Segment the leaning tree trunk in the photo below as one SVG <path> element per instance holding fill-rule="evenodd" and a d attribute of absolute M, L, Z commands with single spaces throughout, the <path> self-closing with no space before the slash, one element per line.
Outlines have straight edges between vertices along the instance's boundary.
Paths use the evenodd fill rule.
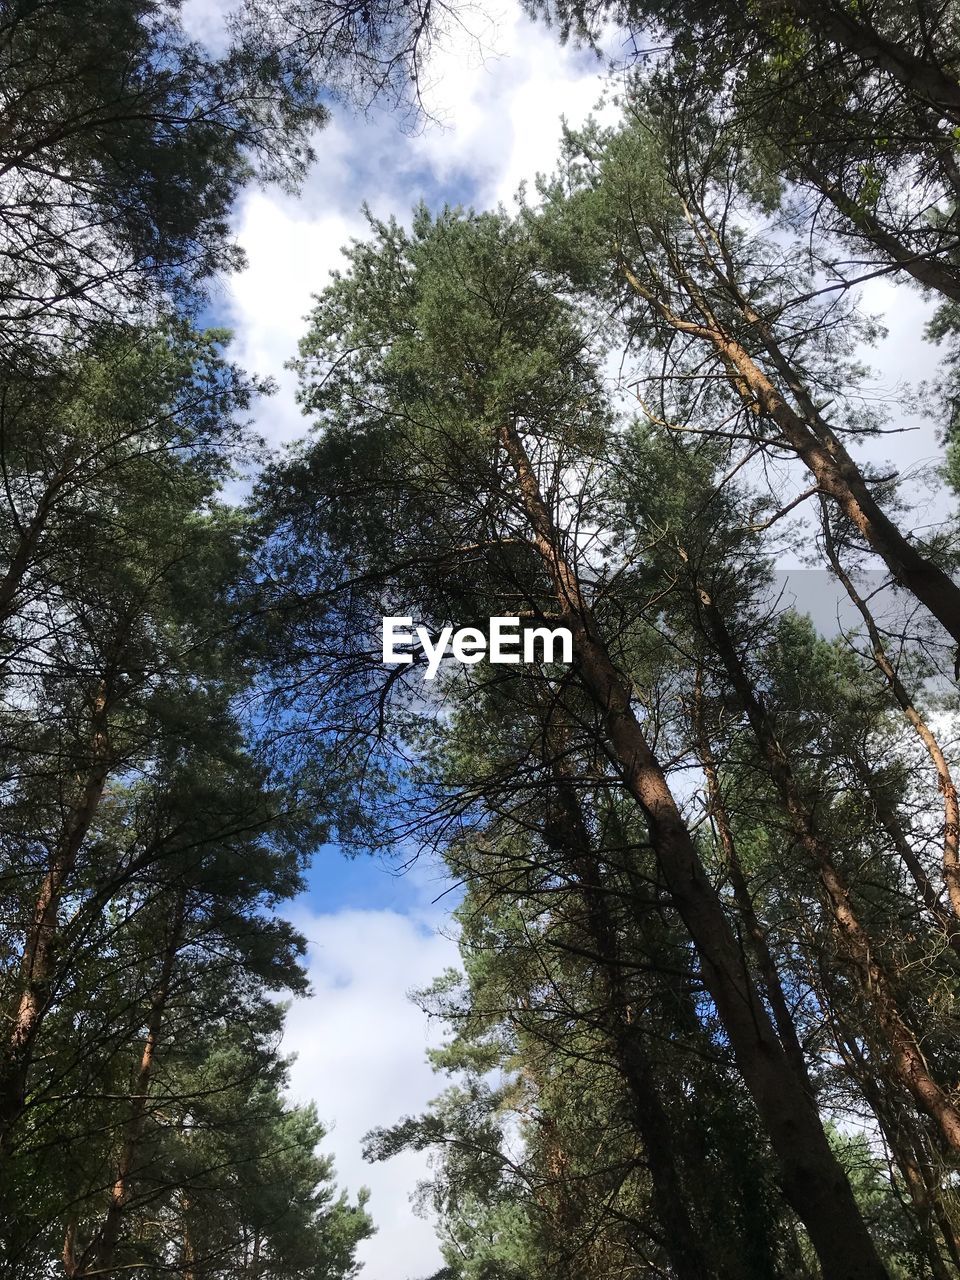
<path fill-rule="evenodd" d="M 874 662 L 884 677 L 905 718 L 923 744 L 936 773 L 944 809 L 943 873 L 953 917 L 949 930 L 956 940 L 956 927 L 960 919 L 960 802 L 950 766 L 935 734 L 917 707 L 887 653 L 878 627 L 868 604 L 860 594 L 841 562 L 830 525 L 828 511 L 822 510 L 825 549 L 832 568 L 863 619 L 870 640 Z"/>
<path fill-rule="evenodd" d="M 788 4 L 767 4 L 763 6 L 778 23 L 782 22 L 784 10 L 792 8 L 797 16 L 809 22 L 814 30 L 824 32 L 840 46 L 860 59 L 865 69 L 876 67 L 898 82 L 912 97 L 934 109 L 944 119 L 960 124 L 960 84 L 933 56 L 921 56 L 903 44 L 882 34 L 860 12 L 867 13 L 866 7 L 824 2 L 824 0 L 788 0 Z"/>
<path fill-rule="evenodd" d="M 80 1280 L 84 1277 L 110 1275 L 115 1264 L 116 1251 L 124 1216 L 130 1200 L 137 1156 L 149 1112 L 150 1088 L 171 991 L 175 962 L 183 941 L 183 931 L 186 914 L 186 891 L 182 887 L 177 893 L 170 920 L 159 973 L 148 1011 L 146 1033 L 131 1100 L 130 1113 L 124 1128 L 108 1205 L 103 1221 L 69 1276 L 69 1280 Z"/>
<path fill-rule="evenodd" d="M 876 1252 L 847 1179 L 829 1145 L 819 1115 L 790 1064 L 752 980 L 739 945 L 665 777 L 634 712 L 629 689 L 599 635 L 573 569 L 562 554 L 559 536 L 516 427 L 511 422 L 501 427 L 500 440 L 515 473 L 525 514 L 537 549 L 550 576 L 559 605 L 573 636 L 580 681 L 601 715 L 610 748 L 622 771 L 623 785 L 643 811 L 662 876 L 673 903 L 696 948 L 705 984 L 729 1037 L 737 1064 L 768 1134 L 777 1160 L 783 1193 L 807 1229 L 827 1280 L 887 1280 L 887 1273 Z"/>
<path fill-rule="evenodd" d="M 718 1273 L 713 1266 L 690 1217 L 689 1197 L 685 1193 L 670 1120 L 663 1106 L 656 1077 L 635 1025 L 626 1018 L 629 1001 L 624 985 L 616 933 L 610 919 L 600 869 L 578 798 L 560 761 L 554 757 L 553 765 L 565 847 L 560 851 L 569 858 L 586 914 L 587 930 L 598 958 L 603 993 L 602 1030 L 612 1046 L 617 1066 L 630 1097 L 633 1118 L 642 1143 L 651 1178 L 653 1206 L 663 1230 L 663 1246 L 677 1280 L 714 1280 Z"/>
<path fill-rule="evenodd" d="M 24 1108 L 35 1043 L 51 997 L 51 981 L 54 973 L 60 902 L 80 850 L 96 814 L 110 768 L 109 738 L 107 729 L 108 703 L 105 687 L 101 686 L 94 699 L 90 760 L 79 791 L 54 847 L 27 926 L 20 966 L 18 990 L 11 1013 L 9 1030 L 0 1052 L 0 1151 L 10 1144 L 14 1127 Z"/>
<path fill-rule="evenodd" d="M 943 253 L 918 253 L 884 226 L 867 205 L 858 203 L 813 162 L 803 158 L 799 163 L 800 174 L 821 192 L 850 223 L 863 238 L 922 285 L 936 290 L 953 301 L 960 302 L 960 273 Z"/>
<path fill-rule="evenodd" d="M 35 563 L 42 539 L 46 531 L 56 503 L 68 481 L 73 477 L 76 469 L 75 459 L 71 455 L 48 481 L 32 515 L 26 523 L 20 521 L 15 511 L 11 509 L 11 516 L 16 524 L 17 538 L 8 552 L 7 568 L 0 578 L 0 625 L 6 622 L 17 610 L 25 579 L 31 567 Z"/>
<path fill-rule="evenodd" d="M 878 960 L 871 941 L 856 912 L 850 891 L 835 863 L 831 851 L 818 832 L 811 813 L 802 796 L 787 755 L 745 669 L 716 604 L 704 588 L 696 588 L 705 619 L 705 627 L 741 701 L 797 841 L 820 880 L 826 907 L 835 925 L 843 949 L 857 975 L 864 999 L 873 1012 L 884 1042 L 889 1051 L 897 1080 L 937 1125 L 945 1143 L 960 1152 L 960 1112 L 930 1072 L 916 1037 L 902 1014 L 890 977 Z"/>
<path fill-rule="evenodd" d="M 775 1026 L 786 1054 L 806 1091 L 814 1098 L 814 1092 L 794 1020 L 781 982 L 779 970 L 756 912 L 737 849 L 730 820 L 722 796 L 717 766 L 704 717 L 700 676 L 698 671 L 694 699 L 693 716 L 697 752 L 707 785 L 708 811 L 715 824 L 722 858 L 758 969 L 766 996 L 773 1014 Z"/>
<path fill-rule="evenodd" d="M 938 1240 L 941 1234 L 948 1251 L 956 1245 L 953 1236 L 942 1232 L 941 1225 L 946 1219 L 937 1189 L 933 1185 L 929 1170 L 923 1167 L 914 1139 L 898 1112 L 897 1101 L 885 1098 L 874 1080 L 856 1040 L 846 1028 L 842 1028 L 837 1037 L 840 1051 L 850 1074 L 858 1083 L 877 1119 L 878 1125 L 902 1177 L 921 1228 L 921 1237 L 934 1280 L 950 1280 L 951 1275 L 944 1261 Z"/>
<path fill-rule="evenodd" d="M 920 600 L 960 646 L 960 588 L 944 570 L 923 555 L 884 512 L 853 458 L 820 414 L 798 377 L 763 324 L 763 319 L 745 303 L 741 303 L 744 319 L 763 342 L 773 363 L 802 408 L 803 415 L 796 411 L 743 345 L 723 331 L 708 309 L 703 323 L 677 316 L 623 261 L 620 267 L 630 287 L 649 304 L 669 327 L 712 345 L 746 408 L 777 426 L 779 440 L 758 442 L 786 446 L 804 463 L 816 482 L 819 491 L 833 499 L 874 552 L 884 561 L 896 581 Z M 696 298 L 699 290 L 689 284 Z"/>

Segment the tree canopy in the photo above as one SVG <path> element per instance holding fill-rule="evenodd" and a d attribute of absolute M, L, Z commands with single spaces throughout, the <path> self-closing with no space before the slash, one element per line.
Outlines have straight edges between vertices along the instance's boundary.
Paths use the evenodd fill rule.
<path fill-rule="evenodd" d="M 218 49 L 188 36 L 176 3 L 15 0 L 0 7 L 0 1258 L 11 1277 L 350 1280 L 372 1225 L 363 1188 L 340 1192 L 316 1109 L 290 1101 L 284 1002 L 307 994 L 304 939 L 286 917 L 316 848 L 439 854 L 449 874 L 461 963 L 415 997 L 444 1028 L 436 1101 L 393 1126 L 371 1114 L 368 1157 L 430 1153 L 418 1204 L 436 1218 L 448 1280 L 912 1280 L 960 1273 L 960 1056 L 955 1005 L 960 951 L 960 803 L 955 785 L 960 622 L 956 512 L 960 284 L 956 212 L 960 77 L 957 7 L 937 2 L 529 4 L 565 38 L 598 42 L 605 22 L 630 26 L 637 49 L 613 124 L 566 128 L 559 163 L 508 211 L 419 205 L 407 220 L 374 218 L 316 299 L 294 368 L 310 435 L 270 455 L 248 421 L 273 372 L 237 368 L 224 330 L 209 327 L 212 280 L 243 265 L 229 226 L 238 196 L 255 180 L 297 191 L 333 112 L 379 101 L 414 112 L 431 45 L 458 11 L 424 3 L 248 0 L 227 17 Z M 925 401 L 940 430 L 936 502 L 884 455 L 902 407 L 875 394 L 867 364 L 882 327 L 863 305 L 864 284 L 923 292 L 942 359 Z M 497 618 L 531 633 L 564 627 L 572 650 L 506 663 L 461 651 L 424 680 L 429 640 Z M 381 620 L 408 617 L 424 628 L 404 664 L 383 661 Z M 791 553 L 837 624 L 817 627 L 780 572 Z"/>

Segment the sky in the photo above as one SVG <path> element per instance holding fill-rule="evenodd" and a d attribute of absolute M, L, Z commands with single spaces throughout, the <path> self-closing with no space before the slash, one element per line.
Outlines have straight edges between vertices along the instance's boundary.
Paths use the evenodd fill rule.
<path fill-rule="evenodd" d="M 561 48 L 554 34 L 527 21 L 515 4 L 505 3 L 471 19 L 473 30 L 448 41 L 429 66 L 427 106 L 436 120 L 411 133 L 384 112 L 361 118 L 340 107 L 316 139 L 317 162 L 298 198 L 273 189 L 247 191 L 235 213 L 235 232 L 249 263 L 240 275 L 218 282 L 213 299 L 213 320 L 234 330 L 233 358 L 250 371 L 274 377 L 280 390 L 257 408 L 257 429 L 277 447 L 305 431 L 284 363 L 295 355 L 314 293 L 322 289 L 330 270 L 342 264 L 341 247 L 364 234 L 363 203 L 377 216 L 407 220 L 415 204 L 510 205 L 520 183 L 550 169 L 558 154 L 562 116 L 573 126 L 583 122 L 602 93 L 602 65 L 593 54 Z M 426 1063 L 426 1050 L 439 1034 L 407 997 L 458 961 L 449 918 L 445 885 L 437 869 L 419 863 L 403 874 L 370 860 L 348 861 L 330 847 L 316 857 L 307 892 L 288 912 L 309 941 L 310 996 L 291 1005 L 283 1047 L 295 1055 L 290 1092 L 297 1101 L 313 1101 L 330 1131 L 323 1149 L 335 1156 L 338 1180 L 352 1193 L 366 1184 L 378 1234 L 361 1246 L 362 1280 L 423 1280 L 443 1263 L 432 1226 L 413 1214 L 409 1196 L 427 1172 L 426 1157 L 412 1152 L 376 1166 L 362 1160 L 362 1137 L 369 1129 L 420 1112 L 444 1085 Z M 189 0 L 184 20 L 195 35 L 215 42 L 222 8 L 215 0 Z"/>
<path fill-rule="evenodd" d="M 316 141 L 318 159 L 298 198 L 273 189 L 247 191 L 235 212 L 235 234 L 248 259 L 246 271 L 218 283 L 213 298 L 214 320 L 234 330 L 233 357 L 248 370 L 276 378 L 279 391 L 257 408 L 257 428 L 277 448 L 302 434 L 306 426 L 294 401 L 292 375 L 282 367 L 295 353 L 313 294 L 321 290 L 330 271 L 342 264 L 341 246 L 364 233 L 363 203 L 377 216 L 407 219 L 415 203 L 510 207 L 519 184 L 551 169 L 558 152 L 562 117 L 575 126 L 585 119 L 603 92 L 602 65 L 591 53 L 561 47 L 555 34 L 526 20 L 513 0 L 495 0 L 468 20 L 474 28 L 447 41 L 429 65 L 427 105 L 436 120 L 411 133 L 387 113 L 361 117 L 339 107 Z M 306 892 L 288 912 L 308 939 L 311 995 L 290 1007 L 285 1050 L 296 1055 L 290 1090 L 296 1101 L 313 1101 L 330 1130 L 324 1149 L 334 1155 L 340 1184 L 352 1192 L 367 1184 L 378 1234 L 361 1247 L 362 1280 L 423 1280 L 442 1264 L 433 1228 L 414 1215 L 408 1197 L 427 1172 L 426 1157 L 411 1153 L 374 1167 L 361 1159 L 362 1137 L 370 1129 L 419 1112 L 443 1085 L 426 1064 L 426 1050 L 439 1034 L 407 997 L 458 961 L 438 868 L 417 864 L 404 874 L 372 861 L 348 861 L 333 847 L 318 854 Z M 933 373 L 934 354 L 920 339 L 929 311 L 920 296 L 877 280 L 866 291 L 867 309 L 883 313 L 890 335 L 870 356 L 878 396 Z M 872 459 L 893 458 L 901 466 L 921 468 L 940 457 L 934 430 L 924 419 L 898 415 L 898 422 L 912 430 L 872 445 Z M 223 0 L 187 0 L 184 22 L 198 37 L 216 41 Z M 816 603 L 821 589 L 796 577 L 797 603 Z M 784 567 L 804 563 L 801 546 Z"/>

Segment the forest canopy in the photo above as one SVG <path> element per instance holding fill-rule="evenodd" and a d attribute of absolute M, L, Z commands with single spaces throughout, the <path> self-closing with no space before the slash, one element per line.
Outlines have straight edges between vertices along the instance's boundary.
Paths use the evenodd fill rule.
<path fill-rule="evenodd" d="M 288 919 L 317 849 L 442 860 L 461 963 L 415 997 L 443 1031 L 435 1102 L 398 1123 L 371 1113 L 368 1158 L 431 1154 L 418 1202 L 437 1224 L 446 1280 L 819 1280 L 943 1280 L 960 1272 L 960 811 L 958 769 L 960 394 L 960 13 L 930 2 L 529 4 L 561 39 L 600 44 L 610 27 L 629 30 L 636 51 L 618 78 L 617 114 L 565 129 L 559 157 L 509 210 L 424 202 L 368 224 L 316 296 L 293 368 L 309 434 L 270 453 L 250 422 L 280 369 L 241 369 L 215 316 L 215 284 L 244 266 L 230 219 L 250 183 L 277 184 L 292 198 L 321 152 L 330 115 L 378 103 L 409 122 L 454 5 L 250 0 L 227 18 L 218 50 L 189 35 L 175 3 L 0 3 L 0 754 L 3 766 L 0 967 L 0 1268 L 11 1277 L 348 1280 L 374 1227 L 365 1190 L 339 1191 L 316 1108 L 292 1103 L 282 1035 L 287 1002 L 307 994 L 306 940 Z M 868 361 L 883 332 L 864 287 L 881 278 L 897 298 L 923 297 L 940 360 L 919 402 L 937 425 L 940 453 L 926 480 L 889 461 L 904 401 L 877 393 Z M 521 663 L 437 661 L 431 638 L 516 617 Z M 425 629 L 409 663 L 383 662 L 382 620 L 409 617 Z M 816 622 L 783 584 L 792 557 L 815 584 Z M 557 627 L 571 636 L 569 661 L 519 640 Z"/>

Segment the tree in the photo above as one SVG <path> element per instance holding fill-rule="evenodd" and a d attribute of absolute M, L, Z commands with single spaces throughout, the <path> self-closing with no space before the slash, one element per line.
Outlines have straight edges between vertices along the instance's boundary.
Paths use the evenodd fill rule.
<path fill-rule="evenodd" d="M 674 104 L 693 122 L 708 103 L 738 135 L 741 144 L 786 181 L 786 207 L 801 224 L 833 240 L 833 263 L 827 250 L 822 260 L 836 289 L 855 283 L 864 254 L 880 265 L 881 272 L 902 273 L 951 300 L 957 298 L 956 217 L 957 178 L 955 129 L 960 109 L 957 16 L 951 4 L 876 2 L 865 6 L 840 0 L 814 4 L 807 0 L 742 7 L 725 1 L 691 4 L 662 0 L 622 3 L 533 3 L 531 12 L 558 21 L 562 36 L 591 40 L 605 18 L 644 32 L 649 43 L 637 61 L 650 64 Z"/>
<path fill-rule="evenodd" d="M 858 437 L 879 433 L 884 423 L 857 402 L 856 342 L 871 338 L 871 327 L 856 311 L 819 288 L 799 243 L 746 229 L 747 219 L 762 217 L 766 191 L 752 159 L 738 156 L 735 140 L 706 113 L 690 131 L 690 117 L 660 95 L 631 104 L 624 128 L 570 135 L 563 173 L 544 189 L 543 235 L 558 267 L 621 316 L 625 335 L 640 364 L 636 385 L 641 402 L 656 421 L 728 439 L 742 466 L 756 459 L 794 455 L 806 470 L 809 486 L 791 500 L 787 512 L 819 492 L 836 509 L 864 546 L 887 566 L 894 582 L 917 597 L 956 642 L 960 642 L 960 591 L 950 575 L 952 553 L 936 541 L 928 548 L 899 527 L 887 512 L 894 492 L 858 463 L 850 450 Z"/>
<path fill-rule="evenodd" d="M 296 187 L 313 157 L 314 132 L 327 121 L 330 92 L 365 101 L 384 94 L 396 103 L 416 98 L 421 62 L 445 10 L 440 5 L 276 3 L 271 0 L 247 0 L 226 20 L 224 52 L 216 54 L 185 35 L 177 4 L 162 0 L 122 0 L 109 4 L 13 0 L 0 11 L 0 138 L 0 364 L 17 369 L 76 343 L 92 328 L 142 322 L 173 303 L 185 314 L 195 313 L 207 278 L 242 262 L 229 230 L 229 214 L 241 187 L 255 178 Z"/>
<path fill-rule="evenodd" d="M 253 698 L 260 649 L 245 588 L 255 536 L 246 514 L 219 501 L 219 488 L 250 453 L 243 418 L 252 387 L 222 358 L 220 336 L 174 326 L 113 334 L 55 373 L 8 382 L 3 460 L 6 478 L 5 531 L 11 551 L 4 588 L 2 969 L 3 1041 L 0 1050 L 0 1237 L 5 1265 L 25 1276 L 47 1274 L 58 1258 L 75 1279 L 122 1268 L 176 1267 L 184 1275 L 223 1276 L 243 1264 L 285 1280 L 350 1275 L 355 1247 L 371 1228 L 363 1206 L 334 1195 L 330 1163 L 314 1154 L 323 1133 L 313 1117 L 282 1102 L 286 1066 L 277 1049 L 282 1017 L 277 994 L 304 991 L 303 940 L 274 910 L 301 887 L 300 872 L 324 825 L 316 798 L 267 742 L 256 743 Z"/>
<path fill-rule="evenodd" d="M 384 730 L 389 706 L 410 708 L 403 691 L 417 665 L 377 676 L 371 631 L 379 614 L 417 611 L 435 633 L 444 625 L 512 607 L 533 620 L 563 620 L 574 635 L 575 669 L 558 687 L 577 691 L 576 723 L 589 722 L 612 765 L 617 785 L 642 816 L 672 908 L 696 951 L 698 970 L 780 1165 L 777 1175 L 786 1196 L 808 1229 L 826 1271 L 883 1273 L 812 1106 L 807 1082 L 799 1077 L 778 1037 L 732 926 L 647 734 L 655 723 L 636 701 L 636 651 L 621 648 L 623 595 L 610 588 L 632 561 L 608 550 L 604 503 L 590 509 L 602 461 L 612 447 L 608 413 L 575 312 L 553 294 L 530 239 L 501 218 L 446 215 L 435 224 L 420 212 L 409 239 L 396 226 L 374 226 L 374 244 L 354 250 L 352 271 L 327 290 L 303 348 L 304 402 L 323 422 L 322 438 L 264 488 L 287 522 L 288 616 L 305 607 L 306 620 L 287 654 L 305 664 L 291 683 L 319 720 L 336 721 L 334 670 L 342 671 L 368 699 L 350 702 L 350 724 L 373 739 Z M 337 653 L 335 636 L 346 609 L 366 627 Z M 317 591 L 301 571 L 309 564 L 330 585 Z M 841 1258 L 829 1214 L 845 1220 Z M 434 813 L 450 813 L 441 790 Z M 424 735 L 405 735 L 422 752 Z"/>

